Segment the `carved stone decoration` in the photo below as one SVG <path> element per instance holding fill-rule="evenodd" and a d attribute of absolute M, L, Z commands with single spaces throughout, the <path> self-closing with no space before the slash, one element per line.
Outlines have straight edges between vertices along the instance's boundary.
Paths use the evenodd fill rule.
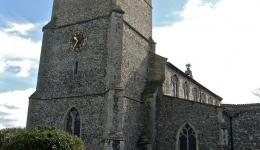
<path fill-rule="evenodd" d="M 79 32 L 76 32 L 71 38 L 69 44 L 70 42 L 70 46 L 71 50 L 75 51 L 76 52 L 80 52 L 80 48 L 85 45 L 86 38 L 84 37 L 83 33 Z"/>

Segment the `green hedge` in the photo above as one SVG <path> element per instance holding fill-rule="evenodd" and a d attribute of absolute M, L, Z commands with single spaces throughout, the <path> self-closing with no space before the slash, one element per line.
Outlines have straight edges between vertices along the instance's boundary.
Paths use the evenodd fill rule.
<path fill-rule="evenodd" d="M 83 141 L 79 138 L 75 136 L 70 135 L 62 131 L 55 128 L 45 127 L 37 127 L 39 128 L 31 129 L 23 129 L 19 128 L 7 129 L 0 130 L 0 150 L 86 150 Z"/>

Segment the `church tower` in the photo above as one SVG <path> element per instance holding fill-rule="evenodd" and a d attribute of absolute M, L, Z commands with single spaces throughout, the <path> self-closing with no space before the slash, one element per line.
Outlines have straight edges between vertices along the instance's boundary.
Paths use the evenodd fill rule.
<path fill-rule="evenodd" d="M 148 81 L 149 63 L 150 56 L 154 53 L 154 43 L 151 38 L 152 32 L 151 0 L 54 0 L 52 16 L 51 20 L 43 29 L 44 34 L 43 38 L 37 86 L 36 90 L 30 98 L 28 112 L 27 127 L 29 128 L 45 124 L 57 127 L 82 138 L 90 150 L 129 150 L 138 149 L 138 143 L 143 135 L 145 126 L 144 111 L 145 106 L 143 96 Z"/>

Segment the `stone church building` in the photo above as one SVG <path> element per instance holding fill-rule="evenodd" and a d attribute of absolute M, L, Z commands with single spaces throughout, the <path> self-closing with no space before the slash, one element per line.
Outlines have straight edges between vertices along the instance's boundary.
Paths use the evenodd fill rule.
<path fill-rule="evenodd" d="M 38 77 L 37 88 L 30 98 L 28 112 L 27 127 L 29 128 L 44 124 L 57 127 L 82 138 L 89 150 L 224 150 L 228 149 L 237 150 L 253 150 L 260 149 L 260 104 L 240 105 L 227 105 L 221 104 L 222 98 L 205 87 L 197 81 L 193 79 L 189 64 L 185 73 L 166 60 L 168 59 L 155 54 L 155 43 L 152 38 L 152 5 L 151 0 L 54 0 L 51 21 L 43 28 L 44 32 Z"/>

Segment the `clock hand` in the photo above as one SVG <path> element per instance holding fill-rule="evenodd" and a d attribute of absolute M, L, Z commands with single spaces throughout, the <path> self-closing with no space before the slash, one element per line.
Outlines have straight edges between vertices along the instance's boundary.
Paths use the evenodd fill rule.
<path fill-rule="evenodd" d="M 76 41 L 73 47 L 74 50 L 77 45 L 79 41 L 75 35 L 74 37 L 72 38 Z"/>

